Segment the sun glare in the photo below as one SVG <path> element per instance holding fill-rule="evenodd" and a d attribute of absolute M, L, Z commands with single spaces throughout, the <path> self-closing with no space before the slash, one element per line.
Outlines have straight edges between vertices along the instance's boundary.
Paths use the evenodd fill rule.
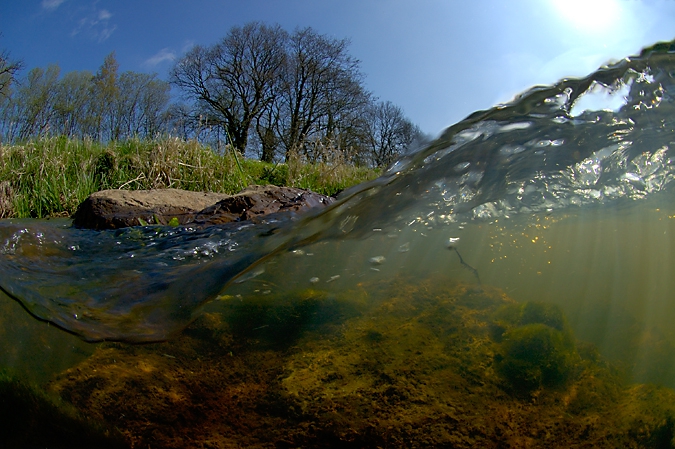
<path fill-rule="evenodd" d="M 579 31 L 588 33 L 605 32 L 619 21 L 620 6 L 616 0 L 552 0 L 552 4 L 560 20 L 568 23 Z"/>

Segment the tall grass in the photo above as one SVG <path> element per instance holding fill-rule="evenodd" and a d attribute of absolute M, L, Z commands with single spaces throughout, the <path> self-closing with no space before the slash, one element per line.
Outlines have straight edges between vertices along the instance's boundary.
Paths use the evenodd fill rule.
<path fill-rule="evenodd" d="M 327 195 L 332 196 L 347 188 L 365 181 L 373 179 L 379 175 L 379 170 L 355 166 L 345 159 L 344 153 L 333 146 L 317 142 L 312 151 L 314 158 L 320 162 L 310 162 L 300 153 L 296 151 L 291 152 L 283 168 L 287 173 L 287 183 L 291 186 L 310 190 Z"/>
<path fill-rule="evenodd" d="M 21 145 L 0 145 L 0 218 L 40 218 L 72 215 L 79 204 L 93 192 L 106 189 L 125 189 L 129 190 L 171 188 L 233 194 L 252 184 L 271 184 L 304 188 L 328 195 L 333 195 L 346 188 L 376 177 L 377 171 L 351 166 L 337 156 L 327 162 L 309 164 L 297 155 L 291 155 L 287 164 L 272 164 L 240 158 L 241 170 L 231 152 L 220 155 L 196 141 L 185 141 L 173 138 L 166 138 L 148 141 L 132 140 L 104 145 L 90 140 L 74 140 L 60 137 L 35 140 Z"/>

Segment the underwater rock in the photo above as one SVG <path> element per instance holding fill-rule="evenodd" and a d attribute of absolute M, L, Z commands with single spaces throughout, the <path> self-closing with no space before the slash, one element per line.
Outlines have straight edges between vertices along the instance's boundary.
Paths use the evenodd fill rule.
<path fill-rule="evenodd" d="M 249 220 L 255 217 L 280 212 L 305 210 L 313 207 L 324 206 L 333 202 L 332 198 L 302 189 L 269 185 L 267 186 L 250 186 L 233 196 L 217 193 L 195 192 L 176 189 L 142 190 L 135 191 L 115 190 L 106 190 L 97 192 L 89 196 L 78 208 L 73 217 L 75 227 L 100 230 L 105 229 L 114 229 L 147 224 L 172 225 L 195 224 L 201 226 L 207 226 L 237 221 Z"/>
<path fill-rule="evenodd" d="M 496 367 L 498 372 L 507 379 L 517 392 L 530 392 L 542 386 L 551 387 L 562 385 L 568 380 L 576 359 L 576 352 L 573 343 L 561 332 L 544 324 L 537 323 L 517 327 L 506 332 L 502 344 L 502 353 L 496 357 Z"/>

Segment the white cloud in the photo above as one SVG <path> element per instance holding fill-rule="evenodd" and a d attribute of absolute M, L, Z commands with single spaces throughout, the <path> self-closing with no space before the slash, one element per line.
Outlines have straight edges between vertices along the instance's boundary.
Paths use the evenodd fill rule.
<path fill-rule="evenodd" d="M 98 10 L 92 9 L 89 14 L 78 21 L 78 25 L 71 33 L 72 36 L 82 33 L 99 42 L 103 42 L 109 38 L 117 28 L 117 24 L 111 24 L 110 19 L 114 15 L 105 9 Z M 65 1 L 63 0 L 43 0 L 46 1 Z"/>
<path fill-rule="evenodd" d="M 117 28 L 117 25 L 112 25 L 111 27 L 107 27 L 101 30 L 98 34 L 98 42 L 102 42 L 108 39 Z"/>
<path fill-rule="evenodd" d="M 65 0 L 43 0 L 41 4 L 42 8 L 52 11 L 58 8 Z"/>
<path fill-rule="evenodd" d="M 158 52 L 154 55 L 147 59 L 143 64 L 149 67 L 154 67 L 164 62 L 170 62 L 176 60 L 176 54 L 168 48 L 163 48 Z"/>
<path fill-rule="evenodd" d="M 188 51 L 194 47 L 195 43 L 195 41 L 190 39 L 185 41 L 182 47 L 181 52 L 184 53 Z"/>

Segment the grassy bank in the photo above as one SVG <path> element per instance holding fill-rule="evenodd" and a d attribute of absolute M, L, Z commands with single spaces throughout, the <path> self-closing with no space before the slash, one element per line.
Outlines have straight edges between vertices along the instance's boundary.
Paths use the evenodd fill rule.
<path fill-rule="evenodd" d="M 170 138 L 148 141 L 133 140 L 102 145 L 97 142 L 54 138 L 33 141 L 20 145 L 0 145 L 0 218 L 40 218 L 71 215 L 85 198 L 93 192 L 106 189 L 125 189 L 129 190 L 171 188 L 234 194 L 250 184 L 270 184 L 303 188 L 327 195 L 333 195 L 348 187 L 376 177 L 379 173 L 369 169 L 354 167 L 338 159 L 332 163 L 306 164 L 298 157 L 293 157 L 285 164 L 271 164 L 233 156 L 232 152 L 220 155 L 197 142 Z"/>

